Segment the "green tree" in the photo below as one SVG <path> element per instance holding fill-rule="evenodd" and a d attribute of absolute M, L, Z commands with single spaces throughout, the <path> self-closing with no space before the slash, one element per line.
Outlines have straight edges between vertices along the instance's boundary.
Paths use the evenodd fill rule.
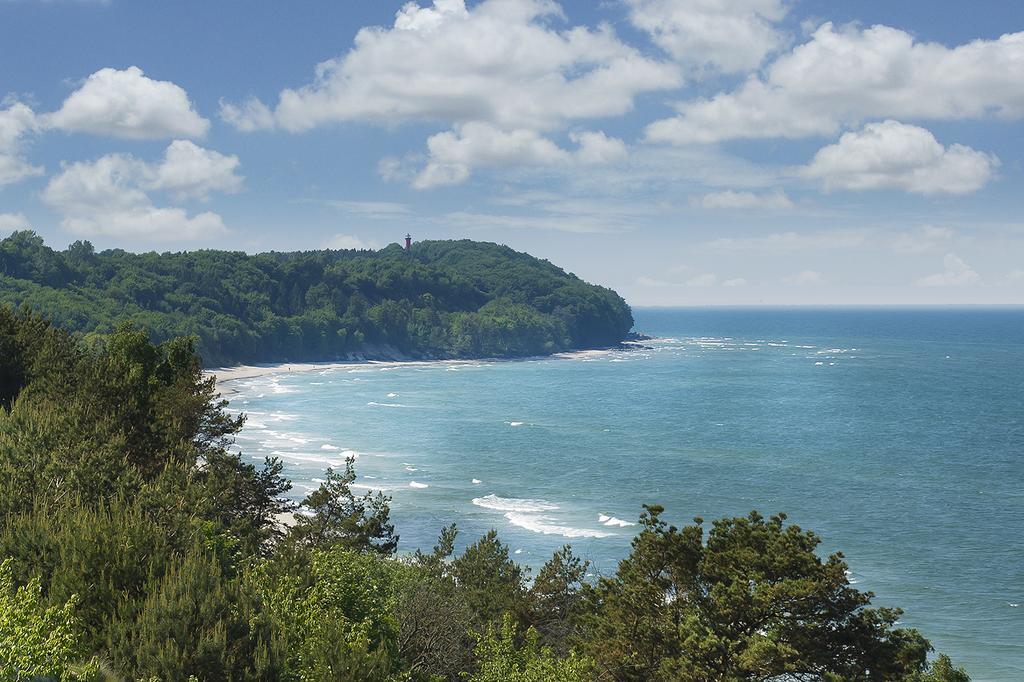
<path fill-rule="evenodd" d="M 568 544 L 553 554 L 551 559 L 540 568 L 528 592 L 529 616 L 530 623 L 536 628 L 544 642 L 560 653 L 564 653 L 568 642 L 575 633 L 584 605 L 584 592 L 587 587 L 586 579 L 589 563 L 576 556 Z"/>
<path fill-rule="evenodd" d="M 680 530 L 661 520 L 662 507 L 649 506 L 641 517 L 642 529 L 614 577 L 600 580 L 595 595 L 596 611 L 588 632 L 589 650 L 616 680 L 762 680 L 787 674 L 825 679 L 876 680 L 899 679 L 922 669 L 929 644 L 914 630 L 894 629 L 900 610 L 867 608 L 873 595 L 855 590 L 849 584 L 842 555 L 836 553 L 823 560 L 814 553 L 821 540 L 793 525 L 785 526 L 783 514 L 766 520 L 754 511 L 747 517 L 715 521 L 705 543 L 701 521 Z"/>
<path fill-rule="evenodd" d="M 482 628 L 488 624 L 500 622 L 504 614 L 511 614 L 518 619 L 526 610 L 523 569 L 511 560 L 507 546 L 498 540 L 496 531 L 492 530 L 475 543 L 466 548 L 463 554 L 452 562 L 452 574 L 464 599 L 479 620 Z"/>
<path fill-rule="evenodd" d="M 927 670 L 917 672 L 908 677 L 905 682 L 970 682 L 970 678 L 964 669 L 959 667 L 954 666 L 950 658 L 945 654 L 941 654 L 929 665 Z"/>
<path fill-rule="evenodd" d="M 399 623 L 399 653 L 414 674 L 432 676 L 446 680 L 459 680 L 462 672 L 472 668 L 473 639 L 471 632 L 475 625 L 475 616 L 458 585 L 451 569 L 450 559 L 453 553 L 458 530 L 454 523 L 442 529 L 437 542 L 429 554 L 418 550 L 413 555 L 412 564 L 417 569 L 403 587 L 396 609 L 396 616 Z"/>
<path fill-rule="evenodd" d="M 98 679 L 99 665 L 95 658 L 84 662 L 88 657 L 79 623 L 75 613 L 76 600 L 74 596 L 61 606 L 48 606 L 43 598 L 39 579 L 33 579 L 21 587 L 15 585 L 11 559 L 4 559 L 0 564 L 0 680 L 13 682 L 40 679 L 53 679 L 62 681 Z"/>
<path fill-rule="evenodd" d="M 353 493 L 351 487 L 355 480 L 354 458 L 347 458 L 344 472 L 340 473 L 332 468 L 327 469 L 325 481 L 305 498 L 302 505 L 312 513 L 297 515 L 295 524 L 290 528 L 289 535 L 292 540 L 300 544 L 312 547 L 326 547 L 337 545 L 361 551 L 370 551 L 385 555 L 394 554 L 399 538 L 390 522 L 390 498 L 381 493 L 358 496 Z"/>
<path fill-rule="evenodd" d="M 589 682 L 594 679 L 596 670 L 592 661 L 573 652 L 562 658 L 555 655 L 551 649 L 540 646 L 538 632 L 530 627 L 523 636 L 521 645 L 517 645 L 518 638 L 514 621 L 510 615 L 505 615 L 499 628 L 493 625 L 489 626 L 484 634 L 479 637 L 475 650 L 478 666 L 478 671 L 466 677 L 472 682 Z"/>
<path fill-rule="evenodd" d="M 268 618 L 263 618 L 261 602 L 243 593 L 242 584 L 224 575 L 217 559 L 200 552 L 192 552 L 172 564 L 167 572 L 148 587 L 144 601 L 123 600 L 110 641 L 110 650 L 116 666 L 134 679 L 155 677 L 161 680 L 187 682 L 193 676 L 201 680 L 272 679 L 280 673 Z"/>
<path fill-rule="evenodd" d="M 274 560 L 262 562 L 246 575 L 245 581 L 266 606 L 275 631 L 283 638 L 282 649 L 286 652 L 283 678 L 291 680 L 384 680 L 401 669 L 398 642 L 398 623 L 394 614 L 403 586 L 413 568 L 400 562 L 388 560 L 373 552 L 355 552 L 338 544 L 328 549 L 303 550 L 295 554 L 285 554 Z"/>
<path fill-rule="evenodd" d="M 322 251 L 249 255 L 238 252 L 204 251 L 189 253 L 133 254 L 120 250 L 96 252 L 88 242 L 76 242 L 61 252 L 49 248 L 32 232 L 17 232 L 0 241 L 0 304 L 26 305 L 80 336 L 99 341 L 129 320 L 158 342 L 190 336 L 207 366 L 245 361 L 331 359 L 354 353 L 380 357 L 400 353 L 418 357 L 519 356 L 614 344 L 624 339 L 633 323 L 630 309 L 617 293 L 588 284 L 554 265 L 499 245 L 465 240 L 420 242 L 412 254 L 391 247 L 376 251 Z M 0 401 L 4 380 L 0 375 Z"/>

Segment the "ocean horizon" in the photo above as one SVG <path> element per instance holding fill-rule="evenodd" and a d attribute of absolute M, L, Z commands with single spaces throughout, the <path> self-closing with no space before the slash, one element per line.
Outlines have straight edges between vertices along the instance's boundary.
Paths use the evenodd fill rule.
<path fill-rule="evenodd" d="M 856 587 L 876 593 L 874 605 L 902 607 L 902 625 L 915 627 L 978 680 L 1014 680 L 1024 678 L 1024 565 L 1024 540 L 1011 530 L 1024 518 L 1024 398 L 1024 306 L 819 306 L 717 307 L 636 308 L 636 329 L 653 337 L 642 348 L 513 361 L 449 362 L 328 367 L 302 372 L 279 371 L 229 381 L 231 409 L 249 415 L 236 446 L 249 458 L 280 457 L 297 501 L 322 482 L 324 469 L 355 456 L 360 490 L 381 490 L 393 497 L 392 510 L 403 552 L 431 548 L 442 526 L 458 523 L 460 548 L 494 527 L 520 563 L 536 568 L 566 542 L 592 563 L 591 574 L 610 573 L 626 554 L 643 504 L 661 504 L 674 524 L 759 512 L 788 514 L 789 520 L 822 536 L 821 552 L 843 551 Z"/>

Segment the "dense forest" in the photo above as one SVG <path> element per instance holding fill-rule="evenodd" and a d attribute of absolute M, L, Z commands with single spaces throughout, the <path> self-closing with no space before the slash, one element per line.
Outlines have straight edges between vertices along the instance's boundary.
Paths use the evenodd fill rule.
<path fill-rule="evenodd" d="M 629 306 L 611 289 L 590 285 L 550 263 L 496 244 L 467 241 L 419 241 L 407 252 L 396 244 L 379 251 L 319 251 L 250 255 L 240 252 L 211 251 L 133 254 L 122 250 L 95 251 L 89 241 L 76 241 L 64 251 L 51 250 L 34 232 L 22 231 L 0 241 L 0 303 L 27 305 L 59 325 L 85 337 L 110 334 L 122 320 L 130 320 L 159 343 L 184 334 L 197 337 L 197 349 L 207 366 L 259 361 L 331 360 L 345 357 L 400 358 L 516 357 L 617 344 L 634 324 Z"/>
<path fill-rule="evenodd" d="M 0 573 L 0 680 L 196 680 L 564 682 L 603 681 L 761 681 L 772 680 L 964 682 L 968 676 L 943 656 L 927 661 L 930 645 L 918 631 L 898 627 L 899 609 L 871 607 L 872 596 L 850 585 L 842 555 L 820 556 L 818 537 L 778 517 L 748 516 L 675 527 L 660 506 L 645 507 L 631 550 L 613 574 L 588 579 L 589 566 L 566 546 L 533 575 L 515 562 L 494 531 L 467 544 L 453 527 L 443 528 L 433 552 L 400 553 L 387 496 L 353 493 L 353 463 L 329 473 L 288 524 L 281 522 L 294 508 L 282 495 L 290 488 L 276 460 L 256 466 L 227 448 L 243 419 L 227 415 L 212 380 L 204 375 L 191 337 L 152 343 L 146 332 L 128 324 L 88 343 L 28 311 L 0 307 Z M 437 245 L 438 252 L 465 253 L 460 245 Z"/>

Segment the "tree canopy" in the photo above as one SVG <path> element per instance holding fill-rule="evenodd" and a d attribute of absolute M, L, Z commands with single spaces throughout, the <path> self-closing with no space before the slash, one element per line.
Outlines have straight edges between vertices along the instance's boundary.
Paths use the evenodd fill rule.
<path fill-rule="evenodd" d="M 196 348 L 207 366 L 256 361 L 328 360 L 357 355 L 372 358 L 514 357 L 612 345 L 624 339 L 633 323 L 630 307 L 612 290 L 587 283 L 548 262 L 497 244 L 468 241 L 418 241 L 409 252 L 395 244 L 379 251 L 330 250 L 258 254 L 207 250 L 176 253 L 130 253 L 119 249 L 96 252 L 89 242 L 79 241 L 57 252 L 31 231 L 19 231 L 0 241 L 0 304 L 25 305 L 84 338 L 110 334 L 126 319 L 160 342 L 187 335 L 196 337 Z"/>

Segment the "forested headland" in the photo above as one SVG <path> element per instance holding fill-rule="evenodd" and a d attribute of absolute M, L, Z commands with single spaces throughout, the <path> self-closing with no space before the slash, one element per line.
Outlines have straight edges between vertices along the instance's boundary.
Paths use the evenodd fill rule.
<path fill-rule="evenodd" d="M 195 336 L 196 347 L 206 366 L 253 362 L 314 361 L 359 357 L 368 359 L 518 357 L 613 345 L 623 340 L 633 325 L 630 307 L 613 290 L 589 284 L 550 263 L 496 244 L 465 240 L 416 242 L 409 252 L 394 244 L 378 251 L 331 250 L 258 254 L 209 250 L 174 253 L 131 253 L 119 249 L 97 252 L 88 241 L 77 241 L 63 251 L 52 250 L 33 232 L 20 231 L 0 241 L 0 303 L 26 306 L 86 339 L 111 334 L 120 322 L 129 320 L 159 343 L 180 336 Z"/>
<path fill-rule="evenodd" d="M 495 532 L 463 543 L 454 526 L 443 528 L 432 552 L 402 553 L 385 495 L 353 493 L 353 461 L 343 471 L 329 471 L 323 484 L 306 498 L 294 524 L 282 525 L 278 518 L 294 508 L 283 495 L 290 488 L 276 459 L 257 466 L 227 448 L 243 420 L 228 414 L 188 337 L 153 344 L 145 331 L 126 325 L 88 343 L 28 311 L 0 307 L 0 570 L 0 680 L 195 680 L 563 682 L 606 681 L 762 681 L 773 680 L 963 682 L 969 678 L 944 656 L 927 661 L 930 645 L 920 632 L 898 626 L 899 609 L 871 606 L 872 595 L 850 585 L 842 555 L 820 556 L 818 537 L 778 516 L 750 515 L 676 527 L 661 506 L 645 507 L 630 551 L 612 574 L 590 578 L 588 564 L 565 546 L 535 573 L 515 563 Z"/>

